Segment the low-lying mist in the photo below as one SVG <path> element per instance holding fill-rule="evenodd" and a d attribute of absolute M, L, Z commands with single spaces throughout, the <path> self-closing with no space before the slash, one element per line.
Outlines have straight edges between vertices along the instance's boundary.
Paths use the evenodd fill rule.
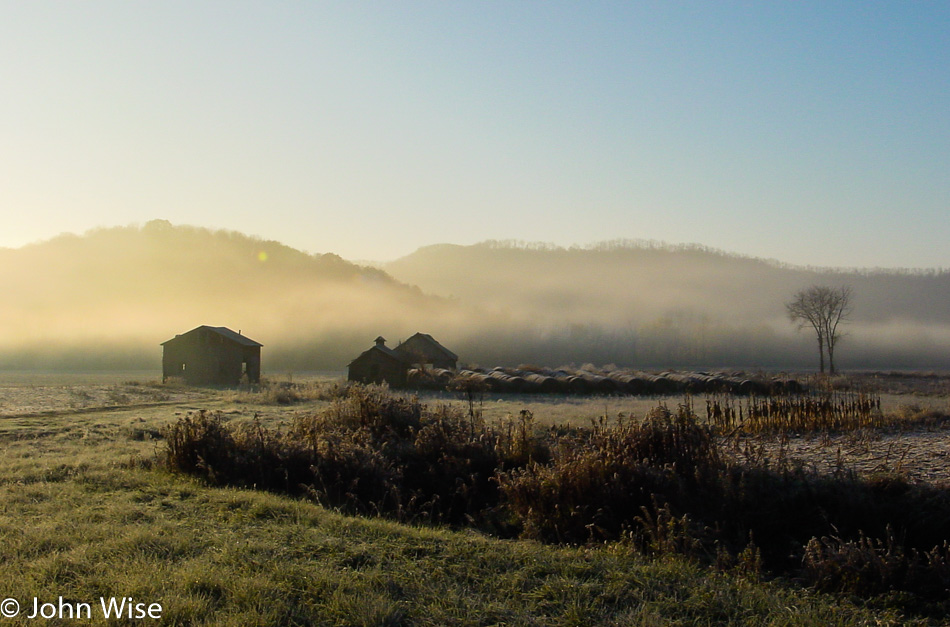
<path fill-rule="evenodd" d="M 950 274 L 935 272 L 840 272 L 804 270 L 693 248 L 680 249 L 625 243 L 590 249 L 564 249 L 493 244 L 429 247 L 387 266 L 386 271 L 352 264 L 332 254 L 310 255 L 279 244 L 225 231 L 212 231 L 155 221 L 144 226 L 100 229 L 81 236 L 67 235 L 16 250 L 0 250 L 0 286 L 5 296 L 0 312 L 0 369 L 159 369 L 162 342 L 202 324 L 228 327 L 262 343 L 264 372 L 342 369 L 381 333 L 392 346 L 418 331 L 429 332 L 468 363 L 491 365 L 593 363 L 645 368 L 811 368 L 817 363 L 813 336 L 797 331 L 784 315 L 784 303 L 798 289 L 814 283 L 852 285 L 855 295 L 855 314 L 837 354 L 840 368 L 950 369 Z"/>
<path fill-rule="evenodd" d="M 534 356 L 534 360 L 548 364 L 585 361 L 657 368 L 816 368 L 818 347 L 810 331 L 799 332 L 786 316 L 785 305 L 796 291 L 811 285 L 852 286 L 855 310 L 836 354 L 839 367 L 858 369 L 903 368 L 950 368 L 950 272 L 931 270 L 845 270 L 800 268 L 765 260 L 746 258 L 696 246 L 670 246 L 649 242 L 619 240 L 590 247 L 566 249 L 549 245 L 488 242 L 472 246 L 431 245 L 384 267 L 396 279 L 419 286 L 426 292 L 450 296 L 461 304 L 483 307 L 506 316 L 507 340 L 491 345 L 495 359 L 517 361 L 513 351 Z M 485 344 L 503 332 L 496 328 Z M 476 347 L 480 338 L 467 338 Z"/>

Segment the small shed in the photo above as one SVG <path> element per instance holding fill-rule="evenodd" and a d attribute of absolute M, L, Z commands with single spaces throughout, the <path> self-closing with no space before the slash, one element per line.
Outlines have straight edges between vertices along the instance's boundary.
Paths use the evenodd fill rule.
<path fill-rule="evenodd" d="M 406 362 L 413 365 L 417 365 L 429 368 L 440 368 L 450 370 L 457 370 L 458 356 L 443 346 L 430 335 L 423 333 L 417 333 L 405 341 L 399 344 L 393 351 L 401 355 Z"/>
<path fill-rule="evenodd" d="M 215 327 L 203 325 L 162 343 L 163 351 L 163 382 L 170 377 L 180 377 L 190 384 L 206 384 L 237 385 L 245 375 L 249 382 L 259 382 L 261 370 L 261 344 L 225 327 Z"/>
<path fill-rule="evenodd" d="M 348 365 L 348 380 L 364 383 L 387 383 L 393 387 L 405 387 L 407 383 L 407 377 L 409 364 L 400 353 L 385 346 L 386 339 L 380 336 L 375 339 L 375 345 L 362 353 Z"/>

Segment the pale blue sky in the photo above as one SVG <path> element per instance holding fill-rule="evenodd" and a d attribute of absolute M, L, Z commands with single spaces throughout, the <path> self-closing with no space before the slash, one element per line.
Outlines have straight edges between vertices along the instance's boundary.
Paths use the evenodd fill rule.
<path fill-rule="evenodd" d="M 799 264 L 850 266 L 950 267 L 950 4 L 933 2 L 470 2 L 0 2 L 0 246 L 16 247 L 67 232 L 165 219 L 178 223 L 237 230 L 313 252 L 335 252 L 349 259 L 392 259 L 431 243 L 513 239 L 572 245 L 618 238 L 642 238 L 709 246 Z"/>

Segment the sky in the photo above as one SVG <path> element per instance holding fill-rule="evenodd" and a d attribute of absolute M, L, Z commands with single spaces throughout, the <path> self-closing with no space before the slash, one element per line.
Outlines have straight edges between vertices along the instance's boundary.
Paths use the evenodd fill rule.
<path fill-rule="evenodd" d="M 511 239 L 568 246 L 624 238 L 700 244 L 730 252 L 809 266 L 950 268 L 950 4 L 938 2 L 315 2 L 117 1 L 63 2 L 0 0 L 0 247 L 18 247 L 65 233 L 155 220 L 239 231 L 315 253 L 333 252 L 352 260 L 391 260 L 429 244 Z"/>

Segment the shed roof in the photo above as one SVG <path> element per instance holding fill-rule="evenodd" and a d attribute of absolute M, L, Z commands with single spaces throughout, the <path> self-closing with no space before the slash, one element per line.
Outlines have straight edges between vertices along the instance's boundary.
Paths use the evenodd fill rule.
<path fill-rule="evenodd" d="M 376 352 L 381 354 L 404 365 L 407 363 L 403 355 L 383 345 L 378 344 L 363 352 L 347 365 L 351 366 L 358 361 Z"/>
<path fill-rule="evenodd" d="M 202 325 L 183 334 L 177 335 L 173 338 L 162 343 L 161 345 L 167 344 L 181 337 L 204 329 L 216 333 L 229 340 L 244 346 L 253 347 L 262 347 L 263 345 L 245 336 L 226 327 L 215 327 L 206 325 Z"/>
<path fill-rule="evenodd" d="M 453 352 L 442 345 L 430 335 L 425 333 L 418 332 L 400 345 L 400 347 L 417 337 L 433 346 L 436 349 L 440 351 L 453 360 L 458 360 L 458 356 Z"/>

